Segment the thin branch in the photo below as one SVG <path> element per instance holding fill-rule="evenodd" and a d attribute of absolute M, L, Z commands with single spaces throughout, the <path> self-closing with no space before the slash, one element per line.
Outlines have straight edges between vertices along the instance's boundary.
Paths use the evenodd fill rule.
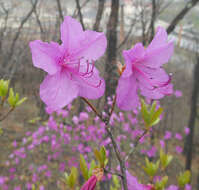
<path fill-rule="evenodd" d="M 31 9 L 21 22 L 19 27 L 11 44 L 11 46 L 10 50 L 8 54 L 8 59 L 6 59 L 5 65 L 7 65 L 8 60 L 11 60 L 12 56 L 13 56 L 16 43 L 21 33 L 21 29 L 22 30 L 24 25 L 29 18 L 32 14 L 34 11 L 35 8 L 36 10 L 36 6 L 38 2 L 38 0 L 35 0 L 35 2 Z"/>
<path fill-rule="evenodd" d="M 131 155 L 135 150 L 141 138 L 142 138 L 147 134 L 148 130 L 145 130 L 136 140 L 133 147 L 130 151 L 125 158 L 125 163 Z"/>
<path fill-rule="evenodd" d="M 167 33 L 169 34 L 174 30 L 176 26 L 185 16 L 195 5 L 196 7 L 196 5 L 199 1 L 199 0 L 192 0 L 188 2 L 187 2 L 186 6 L 182 9 L 172 21 L 168 27 L 167 29 Z"/>
<path fill-rule="evenodd" d="M 97 110 L 86 98 L 82 97 L 80 98 L 84 101 L 85 101 L 94 112 L 103 122 L 104 120 L 101 114 L 100 113 L 99 114 Z"/>
<path fill-rule="evenodd" d="M 100 20 L 101 21 L 104 9 L 105 0 L 98 0 L 98 8 L 95 21 L 93 28 L 93 30 L 98 31 L 99 31 L 100 24 Z"/>
<path fill-rule="evenodd" d="M 59 12 L 59 16 L 62 22 L 63 20 L 64 22 L 64 18 L 61 4 L 60 0 L 56 0 L 57 4 L 58 12 Z"/>
<path fill-rule="evenodd" d="M 83 21 L 83 17 L 81 12 L 81 8 L 80 5 L 79 0 L 76 0 L 76 4 L 78 12 L 78 17 L 79 15 L 80 22 L 82 26 L 83 30 L 85 30 L 84 22 Z"/>
<path fill-rule="evenodd" d="M 13 108 L 11 108 L 5 115 L 0 118 L 0 122 L 7 118 L 10 113 L 15 109 Z"/>
<path fill-rule="evenodd" d="M 103 172 L 108 173 L 112 175 L 116 175 L 122 178 L 122 174 L 115 172 L 110 171 L 106 169 L 103 170 L 105 171 Z"/>

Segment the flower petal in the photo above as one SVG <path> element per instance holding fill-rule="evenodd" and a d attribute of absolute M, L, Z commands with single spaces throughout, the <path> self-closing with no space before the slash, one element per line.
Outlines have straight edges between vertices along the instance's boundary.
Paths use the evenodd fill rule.
<path fill-rule="evenodd" d="M 126 78 L 120 77 L 116 92 L 117 92 L 117 97 L 116 102 L 118 107 L 123 110 L 133 110 L 139 105 L 139 101 L 137 93 L 137 85 L 136 80 L 133 75 L 131 76 Z"/>
<path fill-rule="evenodd" d="M 158 48 L 148 51 L 146 51 L 146 54 L 144 60 L 143 59 L 143 64 L 149 67 L 153 68 L 157 68 L 168 62 L 172 55 L 174 50 L 174 47 L 173 42 L 170 42 L 165 45 L 161 46 L 158 47 Z"/>
<path fill-rule="evenodd" d="M 65 50 L 69 51 L 67 53 L 71 54 L 74 51 L 78 48 L 80 48 L 80 40 L 81 42 L 83 38 L 84 40 L 84 32 L 80 23 L 71 17 L 70 16 L 66 16 L 64 19 L 63 23 L 61 25 L 61 29 L 60 27 L 61 33 L 61 38 L 63 45 L 62 43 L 64 50 Z"/>
<path fill-rule="evenodd" d="M 162 27 L 158 27 L 157 30 L 157 31 L 153 39 L 149 45 L 147 49 L 147 51 L 152 51 L 150 50 L 156 49 L 161 46 L 166 45 L 167 43 L 168 38 L 166 30 Z"/>
<path fill-rule="evenodd" d="M 34 66 L 42 69 L 47 72 L 51 75 L 56 73 L 56 72 L 60 70 L 60 68 L 58 64 L 57 63 L 57 59 L 61 56 L 61 52 L 59 50 L 59 46 L 58 44 L 54 42 L 48 43 L 43 42 L 39 40 L 37 40 L 30 42 L 29 45 L 31 49 L 32 55 L 33 64 Z"/>
<path fill-rule="evenodd" d="M 171 95 L 173 92 L 173 85 L 171 84 L 169 84 L 165 86 L 152 89 L 146 88 L 145 87 L 141 85 L 140 87 L 139 85 L 141 92 L 141 94 L 146 97 L 152 99 L 160 99 L 164 97 L 166 95 Z"/>
<path fill-rule="evenodd" d="M 73 76 L 75 81 L 76 81 L 79 87 L 79 96 L 84 97 L 90 99 L 96 99 L 101 97 L 102 96 L 103 96 L 105 89 L 105 83 L 103 79 L 99 76 L 99 73 L 97 69 L 95 67 L 93 70 L 93 73 L 83 76 L 79 75 L 75 75 Z"/>
<path fill-rule="evenodd" d="M 80 45 L 81 45 L 79 49 L 74 54 L 74 55 L 79 57 L 79 58 L 83 57 L 88 60 L 90 61 L 93 60 L 95 61 L 96 60 L 103 55 L 106 49 L 107 45 L 107 41 L 105 36 L 104 33 L 97 32 L 88 30 L 87 29 L 84 33 L 84 38 L 85 39 L 81 40 Z"/>
<path fill-rule="evenodd" d="M 67 72 L 63 71 L 62 71 L 60 72 L 59 72 L 54 75 L 47 75 L 46 77 L 40 86 L 40 96 L 47 106 L 55 110 L 62 108 L 68 104 L 75 98 L 77 97 L 78 93 L 78 87 L 75 82 L 70 79 Z"/>
<path fill-rule="evenodd" d="M 128 50 L 124 50 L 123 52 L 123 56 L 125 60 L 126 67 L 122 75 L 122 77 L 129 77 L 132 73 L 132 64 L 138 60 L 143 58 L 145 51 L 143 45 L 141 43 L 137 43 L 132 49 Z"/>

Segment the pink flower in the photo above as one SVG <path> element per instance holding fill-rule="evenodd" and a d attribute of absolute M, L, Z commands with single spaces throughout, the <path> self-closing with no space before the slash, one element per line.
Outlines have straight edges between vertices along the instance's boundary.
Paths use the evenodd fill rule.
<path fill-rule="evenodd" d="M 182 135 L 178 133 L 177 134 L 176 132 L 175 137 L 177 140 L 182 140 Z"/>
<path fill-rule="evenodd" d="M 190 132 L 190 129 L 187 127 L 186 128 L 185 126 L 184 131 L 187 136 Z"/>
<path fill-rule="evenodd" d="M 178 98 L 182 96 L 182 92 L 180 90 L 176 90 L 174 93 L 174 95 Z"/>
<path fill-rule="evenodd" d="M 151 188 L 150 186 L 141 184 L 138 182 L 137 178 L 133 176 L 127 171 L 126 170 L 127 185 L 129 190 L 150 190 Z"/>
<path fill-rule="evenodd" d="M 180 154 L 180 152 L 181 154 L 183 150 L 182 147 L 178 146 L 176 146 L 176 152 Z"/>
<path fill-rule="evenodd" d="M 95 61 L 104 54 L 106 47 L 107 43 L 106 38 L 104 34 L 89 30 L 83 31 L 82 27 L 79 22 L 72 18 L 73 17 L 66 16 L 61 26 L 61 39 L 62 43 L 60 46 L 57 42 L 52 42 L 48 43 L 37 40 L 30 42 L 30 46 L 32 54 L 33 65 L 47 72 L 48 74 L 40 86 L 40 96 L 47 106 L 55 110 L 62 108 L 71 102 L 75 98 L 79 96 L 91 99 L 96 99 L 100 97 L 104 94 L 104 90 L 105 86 L 104 81 L 99 75 L 98 70 L 94 66 L 94 61 Z"/>
<path fill-rule="evenodd" d="M 179 188 L 178 187 L 174 185 L 170 185 L 166 190 L 178 190 Z"/>
<path fill-rule="evenodd" d="M 126 63 L 126 67 L 121 76 L 119 80 L 118 86 L 116 91 L 117 93 L 117 104 L 120 109 L 125 110 L 132 110 L 139 106 L 139 99 L 137 93 L 140 89 L 141 94 L 147 98 L 152 99 L 160 99 L 167 95 L 172 94 L 172 84 L 170 84 L 170 76 L 163 70 L 162 65 L 168 62 L 173 52 L 174 47 L 172 42 L 167 42 L 167 34 L 164 28 L 159 27 L 156 34 L 154 38 L 146 50 L 141 43 L 137 43 L 132 49 L 123 51 L 123 55 Z"/>
<path fill-rule="evenodd" d="M 97 181 L 97 177 L 94 175 L 90 178 L 89 179 L 82 187 L 81 190 L 94 190 L 96 186 Z"/>

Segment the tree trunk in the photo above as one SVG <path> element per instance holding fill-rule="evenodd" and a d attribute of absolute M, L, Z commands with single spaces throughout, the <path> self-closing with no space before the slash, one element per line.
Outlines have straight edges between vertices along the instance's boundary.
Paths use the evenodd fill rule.
<path fill-rule="evenodd" d="M 98 31 L 99 31 L 101 19 L 102 17 L 104 8 L 105 0 L 98 0 L 98 8 L 96 16 L 95 23 L 93 27 L 93 30 Z"/>
<path fill-rule="evenodd" d="M 191 109 L 190 114 L 190 116 L 188 126 L 190 130 L 190 132 L 186 139 L 184 146 L 184 152 L 186 155 L 186 164 L 185 168 L 188 170 L 192 169 L 191 168 L 192 157 L 193 151 L 193 142 L 194 136 L 195 120 L 197 116 L 197 103 L 199 88 L 199 82 L 198 84 L 199 78 L 199 56 L 197 56 L 197 63 L 195 66 L 194 71 L 193 82 L 193 86 L 190 109 Z"/>
<path fill-rule="evenodd" d="M 108 42 L 107 53 L 105 69 L 106 88 L 105 94 L 105 98 L 106 98 L 114 94 L 115 93 L 115 89 L 117 82 L 116 83 L 117 75 L 116 65 L 117 49 L 117 30 L 118 20 L 119 4 L 119 0 L 112 0 L 111 11 L 110 18 L 109 16 L 109 21 L 107 27 L 107 36 Z"/>

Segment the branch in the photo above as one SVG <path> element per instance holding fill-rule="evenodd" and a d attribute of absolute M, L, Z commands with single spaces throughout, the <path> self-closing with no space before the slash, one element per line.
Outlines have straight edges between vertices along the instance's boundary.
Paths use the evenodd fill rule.
<path fill-rule="evenodd" d="M 93 30 L 98 31 L 99 31 L 100 23 L 103 13 L 104 9 L 105 0 L 98 0 L 98 8 L 96 16 L 95 22 L 93 26 Z"/>
<path fill-rule="evenodd" d="M 15 109 L 13 108 L 11 108 L 5 115 L 0 118 L 0 122 L 7 118 L 10 113 Z"/>
<path fill-rule="evenodd" d="M 59 12 L 59 16 L 63 23 L 64 19 L 62 9 L 60 0 L 56 0 L 57 4 L 58 12 Z"/>
<path fill-rule="evenodd" d="M 186 4 L 186 5 L 179 13 L 172 21 L 168 27 L 167 29 L 167 33 L 169 34 L 174 30 L 176 26 L 184 17 L 195 5 L 196 7 L 196 5 L 199 1 L 199 0 L 191 0 L 191 1 Z"/>
<path fill-rule="evenodd" d="M 12 56 L 13 56 L 16 43 L 21 33 L 21 31 L 24 25 L 29 18 L 32 14 L 34 11 L 35 8 L 36 10 L 36 6 L 38 2 L 38 0 L 35 0 L 35 2 L 31 9 L 21 22 L 19 27 L 11 44 L 11 46 L 10 50 L 8 54 L 8 56 L 6 60 L 5 65 L 7 65 L 8 60 L 11 60 Z"/>
<path fill-rule="evenodd" d="M 147 134 L 148 130 L 145 130 L 136 140 L 134 144 L 134 146 L 127 155 L 125 159 L 125 163 L 127 161 L 130 156 L 134 151 L 138 144 L 141 138 L 142 138 Z"/>
<path fill-rule="evenodd" d="M 83 17 L 81 12 L 81 8 L 80 5 L 79 0 L 76 0 L 76 4 L 78 12 L 78 17 L 79 15 L 80 22 L 82 26 L 83 30 L 85 30 L 84 22 L 83 21 Z"/>

